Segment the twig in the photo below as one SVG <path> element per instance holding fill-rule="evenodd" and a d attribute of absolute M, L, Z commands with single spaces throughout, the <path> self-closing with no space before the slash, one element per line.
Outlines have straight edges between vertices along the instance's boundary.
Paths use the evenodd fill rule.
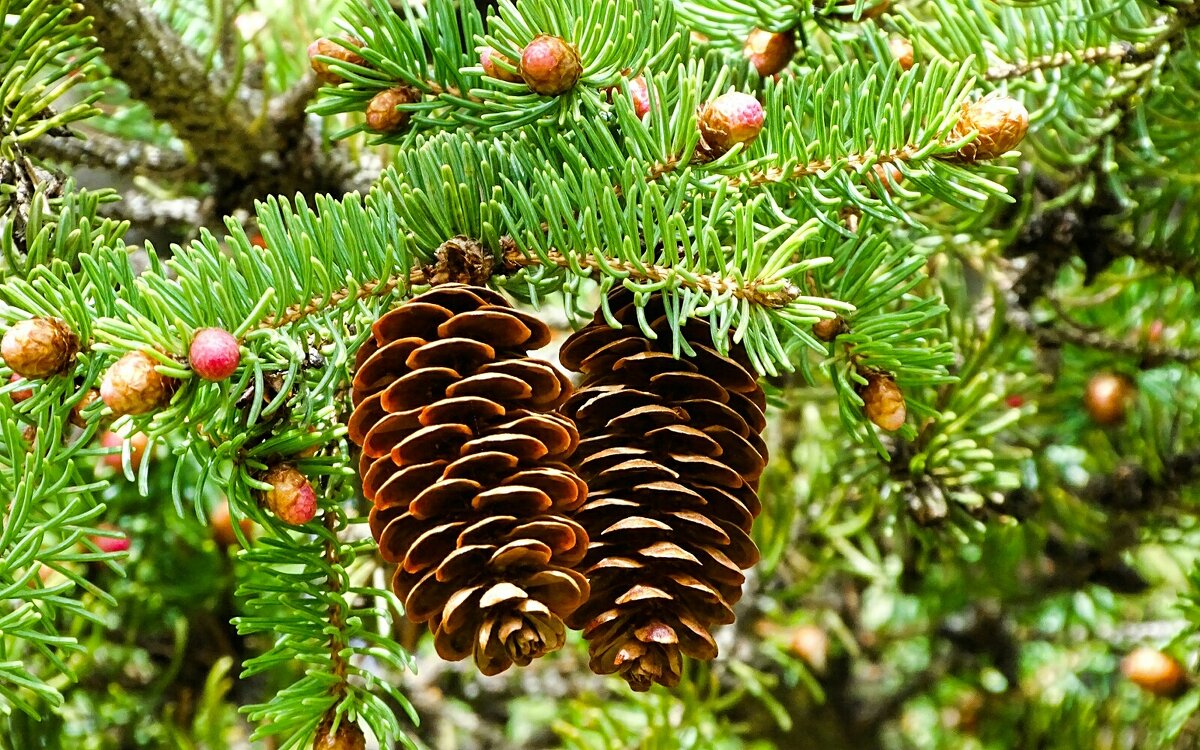
<path fill-rule="evenodd" d="M 657 282 L 677 277 L 685 287 L 711 293 L 732 292 L 733 296 L 766 307 L 781 308 L 800 296 L 800 290 L 790 283 L 776 291 L 763 291 L 761 281 L 742 282 L 716 274 L 699 275 L 693 280 L 678 276 L 676 269 L 655 265 L 640 265 L 629 262 L 601 262 L 590 254 L 574 258 L 578 265 L 590 269 L 615 268 L 642 282 Z M 406 282 L 409 288 L 429 283 L 429 269 L 414 269 L 406 275 L 394 275 L 386 279 L 368 281 L 358 286 L 355 292 L 345 287 L 327 295 L 315 296 L 306 303 L 291 306 L 278 316 L 265 319 L 257 326 L 261 329 L 276 328 L 295 323 L 309 316 L 342 304 L 349 300 L 356 302 L 368 297 L 390 293 Z M 536 255 L 528 256 L 517 250 L 511 239 L 503 237 L 504 265 L 510 271 L 521 267 L 542 265 L 543 261 Z M 563 268 L 572 267 L 572 260 L 558 251 L 551 250 L 546 254 L 550 264 Z"/>
<path fill-rule="evenodd" d="M 342 635 L 345 614 L 340 605 L 334 604 L 329 609 L 331 630 L 329 643 L 330 659 L 333 666 L 333 674 L 338 681 L 332 688 L 333 694 L 340 700 L 347 691 L 347 675 L 348 665 L 342 653 L 348 644 L 344 642 Z M 337 520 L 335 515 L 326 509 L 323 520 L 325 528 L 330 536 L 324 543 L 324 555 L 327 569 L 333 569 L 339 562 L 336 527 Z M 326 578 L 330 601 L 337 601 L 343 592 L 342 582 L 335 576 L 329 574 Z"/>
<path fill-rule="evenodd" d="M 131 191 L 124 194 L 121 201 L 102 205 L 100 209 L 101 215 L 121 219 L 125 219 L 145 227 L 160 228 L 172 228 L 187 227 L 193 229 L 203 225 L 206 214 L 203 204 L 200 200 L 188 197 L 170 199 L 150 196 L 136 191 Z"/>
<path fill-rule="evenodd" d="M 198 54 L 151 10 L 136 0 L 82 0 L 83 11 L 94 18 L 93 29 L 105 52 L 105 59 L 116 76 L 126 83 L 133 97 L 145 103 L 158 119 L 171 124 L 176 134 L 192 146 L 200 162 L 230 174 L 249 175 L 256 169 L 256 159 L 246 157 L 271 149 L 271 134 L 254 127 L 251 109 L 238 97 L 228 97 L 229 84 L 215 72 L 210 76 Z"/>
<path fill-rule="evenodd" d="M 1060 52 L 1041 56 L 1022 62 L 1001 64 L 989 68 L 984 76 L 989 80 L 1003 80 L 1024 76 L 1036 71 L 1056 68 L 1074 64 L 1092 64 L 1105 61 L 1120 62 L 1132 57 L 1140 48 L 1128 42 L 1119 42 L 1108 46 L 1100 46 L 1077 50 Z"/>
<path fill-rule="evenodd" d="M 1146 343 L 1134 343 L 1114 339 L 1101 332 L 1087 329 L 1067 317 L 1061 317 L 1053 324 L 1038 324 L 1019 308 L 1010 305 L 1008 319 L 1011 324 L 1043 343 L 1055 345 L 1070 344 L 1092 348 L 1117 354 L 1139 357 L 1147 361 L 1163 362 L 1170 361 L 1188 364 L 1200 361 L 1200 350 L 1176 348 Z"/>
<path fill-rule="evenodd" d="M 106 168 L 124 174 L 134 174 L 150 172 L 163 174 L 180 172 L 190 167 L 185 155 L 173 150 L 160 148 L 144 143 L 119 139 L 102 133 L 89 133 L 86 140 L 72 137 L 46 137 L 34 140 L 29 149 L 39 158 L 85 166 Z"/>

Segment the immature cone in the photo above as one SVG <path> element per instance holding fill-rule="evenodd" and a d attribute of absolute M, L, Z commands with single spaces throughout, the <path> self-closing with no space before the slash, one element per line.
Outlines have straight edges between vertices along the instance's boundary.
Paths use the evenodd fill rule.
<path fill-rule="evenodd" d="M 760 102 L 752 96 L 739 92 L 728 92 L 705 104 L 700 110 L 698 122 L 702 137 L 701 149 L 715 157 L 725 153 L 738 144 L 750 144 L 757 138 L 764 124 L 765 113 Z"/>
<path fill-rule="evenodd" d="M 6 331 L 0 343 L 0 353 L 8 367 L 18 374 L 27 378 L 44 378 L 61 373 L 67 368 L 78 347 L 77 339 L 64 322 L 56 318 L 38 317 L 17 322 Z"/>
<path fill-rule="evenodd" d="M 129 550 L 131 546 L 131 540 L 125 533 L 121 532 L 118 536 L 111 536 L 91 535 L 89 538 L 101 552 L 109 553 L 116 552 L 123 552 Z M 111 531 L 120 531 L 116 527 L 110 524 L 102 524 L 100 528 Z"/>
<path fill-rule="evenodd" d="M 912 68 L 914 64 L 914 48 L 911 42 L 907 39 L 900 37 L 892 37 L 888 43 L 890 53 L 896 61 L 901 69 L 906 71 Z"/>
<path fill-rule="evenodd" d="M 317 59 L 318 55 L 334 58 L 341 61 L 358 65 L 366 65 L 365 59 L 357 53 L 352 51 L 339 42 L 325 38 L 321 38 L 311 43 L 307 51 L 312 69 L 319 81 L 331 85 L 337 85 L 344 82 L 343 78 L 332 70 L 327 62 Z M 346 41 L 360 48 L 364 45 L 360 40 L 352 38 Z"/>
<path fill-rule="evenodd" d="M 580 568 L 591 582 L 591 597 L 567 621 L 588 639 L 592 670 L 601 674 L 620 673 L 635 691 L 645 691 L 654 683 L 672 686 L 679 682 L 683 656 L 710 661 L 718 652 L 710 630 L 735 619 L 731 607 L 740 597 L 744 570 L 758 561 L 758 551 L 748 534 L 760 507 L 756 486 L 768 456 L 760 434 L 765 426 L 765 396 L 743 352 L 735 347 L 729 358 L 713 350 L 708 323 L 689 319 L 681 332 L 697 356 L 677 359 L 672 354 L 672 335 L 661 297 L 651 298 L 644 312 L 658 340 L 649 340 L 640 329 L 632 295 L 620 288 L 609 296 L 609 306 L 622 328 L 612 329 L 601 314 L 564 344 L 559 358 L 567 368 L 584 373 L 583 383 L 560 411 L 580 429 L 581 442 L 572 464 L 590 488 L 588 502 L 573 515 L 593 540 Z"/>
<path fill-rule="evenodd" d="M 1125 657 L 1121 663 L 1122 673 L 1132 682 L 1148 692 L 1161 697 L 1173 697 L 1179 694 L 1186 685 L 1186 675 L 1184 669 L 1174 658 L 1157 650 L 1147 647 L 1139 647 Z"/>
<path fill-rule="evenodd" d="M 640 119 L 644 118 L 649 111 L 650 107 L 650 98 L 647 83 L 643 76 L 639 76 L 630 80 L 629 85 L 629 91 L 635 114 Z"/>
<path fill-rule="evenodd" d="M 83 429 L 88 426 L 88 421 L 84 414 L 96 401 L 100 399 L 100 394 L 98 390 L 93 389 L 85 393 L 72 409 L 69 419 L 70 423 L 77 427 Z"/>
<path fill-rule="evenodd" d="M 743 47 L 743 52 L 761 77 L 772 76 L 786 69 L 796 52 L 795 34 L 791 30 L 777 33 L 755 28 L 748 36 Z"/>
<path fill-rule="evenodd" d="M 574 451 L 579 435 L 571 423 L 553 412 L 571 392 L 569 380 L 550 364 L 526 354 L 550 342 L 550 329 L 537 318 L 511 308 L 501 295 L 482 287 L 446 283 L 397 307 L 373 324 L 373 336 L 358 353 L 352 397 L 356 408 L 348 424 L 350 438 L 363 449 L 360 464 L 364 495 L 374 503 L 369 524 L 385 560 L 399 564 L 392 585 L 413 622 L 429 622 L 438 654 L 454 661 L 472 655 L 482 673 L 491 676 L 561 647 L 565 636 L 564 619 L 588 597 L 587 579 L 573 570 L 585 553 L 588 538 L 581 527 L 566 516 L 585 502 L 587 487 L 564 462 Z"/>
<path fill-rule="evenodd" d="M 100 396 L 116 416 L 146 414 L 164 406 L 169 402 L 176 381 L 155 371 L 157 361 L 145 353 L 132 352 L 125 355 L 110 367 L 105 374 L 100 387 Z"/>
<path fill-rule="evenodd" d="M 10 398 L 14 404 L 20 403 L 25 400 L 32 397 L 33 393 L 32 389 L 28 388 L 23 388 L 10 391 Z M 15 373 L 10 378 L 10 383 L 15 384 L 24 382 L 27 379 Z"/>
<path fill-rule="evenodd" d="M 505 56 L 494 49 L 486 46 L 481 52 L 480 57 L 481 65 L 485 74 L 502 81 L 519 83 L 523 80 L 515 64 Z M 514 69 L 510 72 L 508 68 L 500 66 L 499 61 Z"/>
<path fill-rule="evenodd" d="M 139 468 L 148 445 L 148 436 L 141 431 L 133 433 L 129 438 L 130 448 L 130 460 L 131 466 L 135 471 Z M 112 449 L 123 449 L 125 438 L 118 434 L 111 431 L 106 431 L 101 435 L 100 442 L 102 447 Z M 106 454 L 103 458 L 106 465 L 118 470 L 123 469 L 123 451 Z"/>
<path fill-rule="evenodd" d="M 219 381 L 230 377 L 236 370 L 240 361 L 240 349 L 237 340 L 228 332 L 219 328 L 204 328 L 195 333 L 189 348 L 189 362 L 194 372 L 203 379 L 211 381 Z"/>
<path fill-rule="evenodd" d="M 1090 417 L 1098 424 L 1107 426 L 1121 423 L 1125 419 L 1129 404 L 1132 398 L 1134 386 L 1126 376 L 1110 373 L 1098 373 L 1088 381 L 1084 398 L 1084 405 Z"/>
<path fill-rule="evenodd" d="M 523 81 L 536 93 L 547 96 L 557 96 L 573 88 L 578 82 L 582 74 L 582 64 L 578 53 L 574 46 L 560 38 L 544 34 L 536 37 L 524 48 L 519 67 Z"/>
<path fill-rule="evenodd" d="M 400 105 L 409 104 L 417 101 L 418 95 L 416 91 L 409 87 L 401 86 L 380 92 L 371 99 L 366 110 L 366 125 L 372 130 L 379 133 L 395 133 L 406 127 L 412 115 L 409 111 L 397 109 Z"/>
<path fill-rule="evenodd" d="M 867 385 L 859 390 L 864 402 L 864 409 L 867 416 L 876 426 L 888 431 L 898 431 L 904 424 L 907 416 L 905 400 L 901 391 L 890 374 L 872 372 L 864 374 L 868 381 Z"/>
<path fill-rule="evenodd" d="M 975 102 L 963 104 L 961 117 L 952 135 L 956 140 L 978 129 L 978 138 L 958 150 L 957 155 L 962 161 L 977 161 L 997 158 L 1015 148 L 1023 139 L 1028 129 L 1029 121 L 1028 111 L 1018 100 L 1005 96 L 989 96 Z"/>
<path fill-rule="evenodd" d="M 845 319 L 840 316 L 837 316 L 831 319 L 823 319 L 814 324 L 812 329 L 815 337 L 822 341 L 831 342 L 835 340 L 838 336 L 846 331 L 847 327 Z"/>
<path fill-rule="evenodd" d="M 365 750 L 366 744 L 365 735 L 357 723 L 343 717 L 340 723 L 335 731 L 331 731 L 333 722 L 330 718 L 323 719 L 318 728 L 314 741 L 313 750 Z"/>
<path fill-rule="evenodd" d="M 209 520 L 210 530 L 214 540 L 219 546 L 227 548 L 236 546 L 238 542 L 228 501 L 223 501 L 212 510 Z M 243 535 L 249 540 L 253 534 L 253 524 L 248 518 L 243 518 L 238 523 Z"/>
<path fill-rule="evenodd" d="M 317 506 L 315 490 L 305 476 L 292 466 L 284 464 L 271 468 L 262 479 L 273 487 L 263 492 L 263 499 L 271 512 L 284 523 L 295 525 L 301 525 L 309 522 L 315 517 Z"/>

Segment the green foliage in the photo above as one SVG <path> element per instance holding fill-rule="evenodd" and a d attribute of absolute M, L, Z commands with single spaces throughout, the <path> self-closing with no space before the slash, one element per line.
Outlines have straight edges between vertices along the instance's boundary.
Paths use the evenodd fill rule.
<path fill-rule="evenodd" d="M 501 0 L 484 16 L 469 2 L 348 0 L 337 31 L 333 4 L 152 1 L 211 76 L 263 112 L 302 76 L 304 43 L 324 32 L 362 54 L 364 65 L 324 59 L 346 82 L 323 88 L 310 108 L 354 158 L 365 141 L 398 147 L 368 195 L 274 197 L 179 246 L 132 245 L 129 223 L 105 219 L 116 193 L 63 183 L 26 158 L 33 143 L 106 107 L 88 126 L 121 142 L 152 144 L 191 155 L 120 86 L 121 69 L 100 69 L 86 24 L 65 1 L 0 2 L 0 200 L 0 321 L 61 317 L 83 342 L 70 373 L 29 384 L 33 397 L 14 404 L 18 383 L 0 386 L 0 592 L 0 745 L 139 746 L 223 747 L 234 741 L 303 748 L 325 718 L 360 722 L 382 746 L 439 746 L 504 718 L 508 739 L 532 748 L 1015 747 L 1183 747 L 1196 736 L 1197 691 L 1154 707 L 1117 676 L 1118 655 L 1140 641 L 1191 651 L 1198 628 L 1194 474 L 1200 384 L 1195 276 L 1196 62 L 1193 2 L 905 2 L 872 20 L 880 4 L 763 0 Z M 689 664 L 680 688 L 636 697 L 586 677 L 578 642 L 521 675 L 476 682 L 453 667 L 426 676 L 430 647 L 409 643 L 367 530 L 346 428 L 352 362 L 374 319 L 425 285 L 441 248 L 457 237 L 478 242 L 496 264 L 490 284 L 547 316 L 579 322 L 614 285 L 665 297 L 676 355 L 688 355 L 680 322 L 705 318 L 721 352 L 740 344 L 772 390 L 771 451 L 754 538 L 764 553 L 714 665 Z M 129 351 L 147 352 L 178 385 L 168 408 L 111 424 L 103 403 L 70 417 L 113 361 Z M 551 98 L 483 74 L 478 52 L 489 46 L 515 64 L 525 44 L 545 32 L 576 45 L 585 70 L 574 90 Z M 989 93 L 1016 96 L 1030 109 L 1032 128 L 1017 158 L 964 162 L 963 107 Z M 767 120 L 756 142 L 713 158 L 700 147 L 699 108 L 730 89 L 757 95 Z M 264 471 L 291 463 L 316 486 L 321 510 L 311 523 L 288 527 L 261 505 Z M 195 330 L 224 327 L 241 342 L 241 367 L 224 383 L 200 381 L 186 363 Z M 745 61 L 741 45 L 750 29 L 795 30 L 801 52 L 779 80 L 763 80 Z M 1137 386 L 1128 419 L 1101 428 L 1082 405 L 1090 376 L 1120 371 Z M 874 370 L 895 377 L 910 417 L 895 435 L 867 421 L 860 389 Z M 406 132 L 373 135 L 358 118 L 374 95 L 400 85 L 418 91 Z M 242 550 L 227 554 L 208 537 L 212 510 L 227 499 Z M 93 442 L 106 428 L 149 435 L 149 461 Z M 115 522 L 134 542 L 124 568 L 89 539 Z M 800 654 L 790 637 L 802 625 L 828 634 L 827 655 Z M 898 36 L 913 42 L 917 66 L 902 71 L 887 47 Z M 1024 290 L 1014 281 L 1042 262 L 1051 266 L 1045 289 Z M 812 325 L 838 315 L 846 327 L 832 342 L 817 338 Z M 638 118 L 629 84 L 644 76 L 651 110 Z M 1147 635 L 1126 626 L 1148 617 L 1177 618 Z M 212 654 L 200 646 L 215 628 L 226 641 Z M 206 185 L 185 184 L 176 193 L 203 196 Z M 91 466 L 119 452 L 121 469 Z"/>
<path fill-rule="evenodd" d="M 44 134 L 63 128 L 98 111 L 91 105 L 97 97 L 91 96 L 59 108 L 55 106 L 73 87 L 78 77 L 89 75 L 100 52 L 91 44 L 88 21 L 72 18 L 73 4 L 66 0 L 4 0 L 0 5 L 0 159 L 15 160 L 18 149 Z"/>

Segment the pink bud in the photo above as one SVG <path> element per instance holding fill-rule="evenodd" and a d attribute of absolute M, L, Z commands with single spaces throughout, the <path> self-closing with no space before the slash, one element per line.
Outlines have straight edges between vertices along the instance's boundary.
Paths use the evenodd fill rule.
<path fill-rule="evenodd" d="M 315 517 L 317 506 L 315 491 L 307 478 L 293 467 L 285 464 L 271 469 L 263 479 L 273 486 L 263 494 L 268 508 L 284 523 L 295 525 L 301 525 L 310 521 Z"/>
<path fill-rule="evenodd" d="M 91 541 L 98 547 L 101 552 L 110 553 L 128 551 L 131 545 L 131 542 L 128 536 L 122 533 L 119 537 L 115 537 L 94 535 L 90 537 Z"/>
<path fill-rule="evenodd" d="M 751 144 L 761 132 L 765 118 L 765 112 L 760 102 L 753 96 L 739 92 L 728 92 L 705 104 L 701 109 L 699 117 L 699 125 L 705 145 L 714 152 L 722 154 L 728 151 L 738 144 Z"/>
<path fill-rule="evenodd" d="M 25 388 L 16 390 L 10 392 L 10 397 L 15 405 L 33 396 L 32 389 Z M 10 383 L 16 384 L 27 379 L 15 373 L 10 377 Z"/>
<path fill-rule="evenodd" d="M 130 446 L 130 458 L 132 467 L 136 470 L 140 465 L 148 444 L 148 436 L 142 432 L 136 432 L 129 438 Z M 120 435 L 111 431 L 106 431 L 101 435 L 100 442 L 101 446 L 107 448 L 119 448 L 123 446 L 124 438 Z M 104 463 L 118 470 L 122 469 L 122 452 L 116 452 L 104 456 Z"/>
<path fill-rule="evenodd" d="M 189 352 L 190 364 L 198 376 L 208 381 L 219 381 L 230 377 L 236 370 L 240 361 L 240 350 L 237 340 L 227 331 L 217 328 L 206 328 L 198 331 L 193 338 Z"/>
<path fill-rule="evenodd" d="M 629 91 L 636 116 L 640 119 L 644 118 L 650 109 L 650 100 L 647 83 L 644 77 L 638 76 L 630 81 L 629 86 Z"/>

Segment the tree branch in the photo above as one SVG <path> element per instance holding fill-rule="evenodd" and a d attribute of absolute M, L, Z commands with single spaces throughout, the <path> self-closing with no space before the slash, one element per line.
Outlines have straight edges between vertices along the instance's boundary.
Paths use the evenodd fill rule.
<path fill-rule="evenodd" d="M 86 139 L 70 137 L 46 137 L 34 140 L 29 148 L 38 158 L 81 166 L 106 168 L 124 174 L 158 173 L 163 174 L 182 172 L 190 166 L 186 157 L 177 151 L 160 148 L 143 143 L 123 140 L 101 133 L 89 133 Z"/>
<path fill-rule="evenodd" d="M 215 71 L 210 75 L 205 69 L 205 62 L 171 28 L 150 9 L 136 0 L 82 0 L 83 11 L 93 17 L 93 30 L 105 51 L 104 58 L 116 76 L 126 83 L 133 97 L 145 103 L 158 119 L 171 125 L 177 136 L 191 145 L 201 163 L 230 174 L 250 175 L 256 167 L 256 160 L 246 156 L 270 150 L 273 134 L 256 125 L 251 108 L 237 96 L 229 97 L 230 84 Z"/>

